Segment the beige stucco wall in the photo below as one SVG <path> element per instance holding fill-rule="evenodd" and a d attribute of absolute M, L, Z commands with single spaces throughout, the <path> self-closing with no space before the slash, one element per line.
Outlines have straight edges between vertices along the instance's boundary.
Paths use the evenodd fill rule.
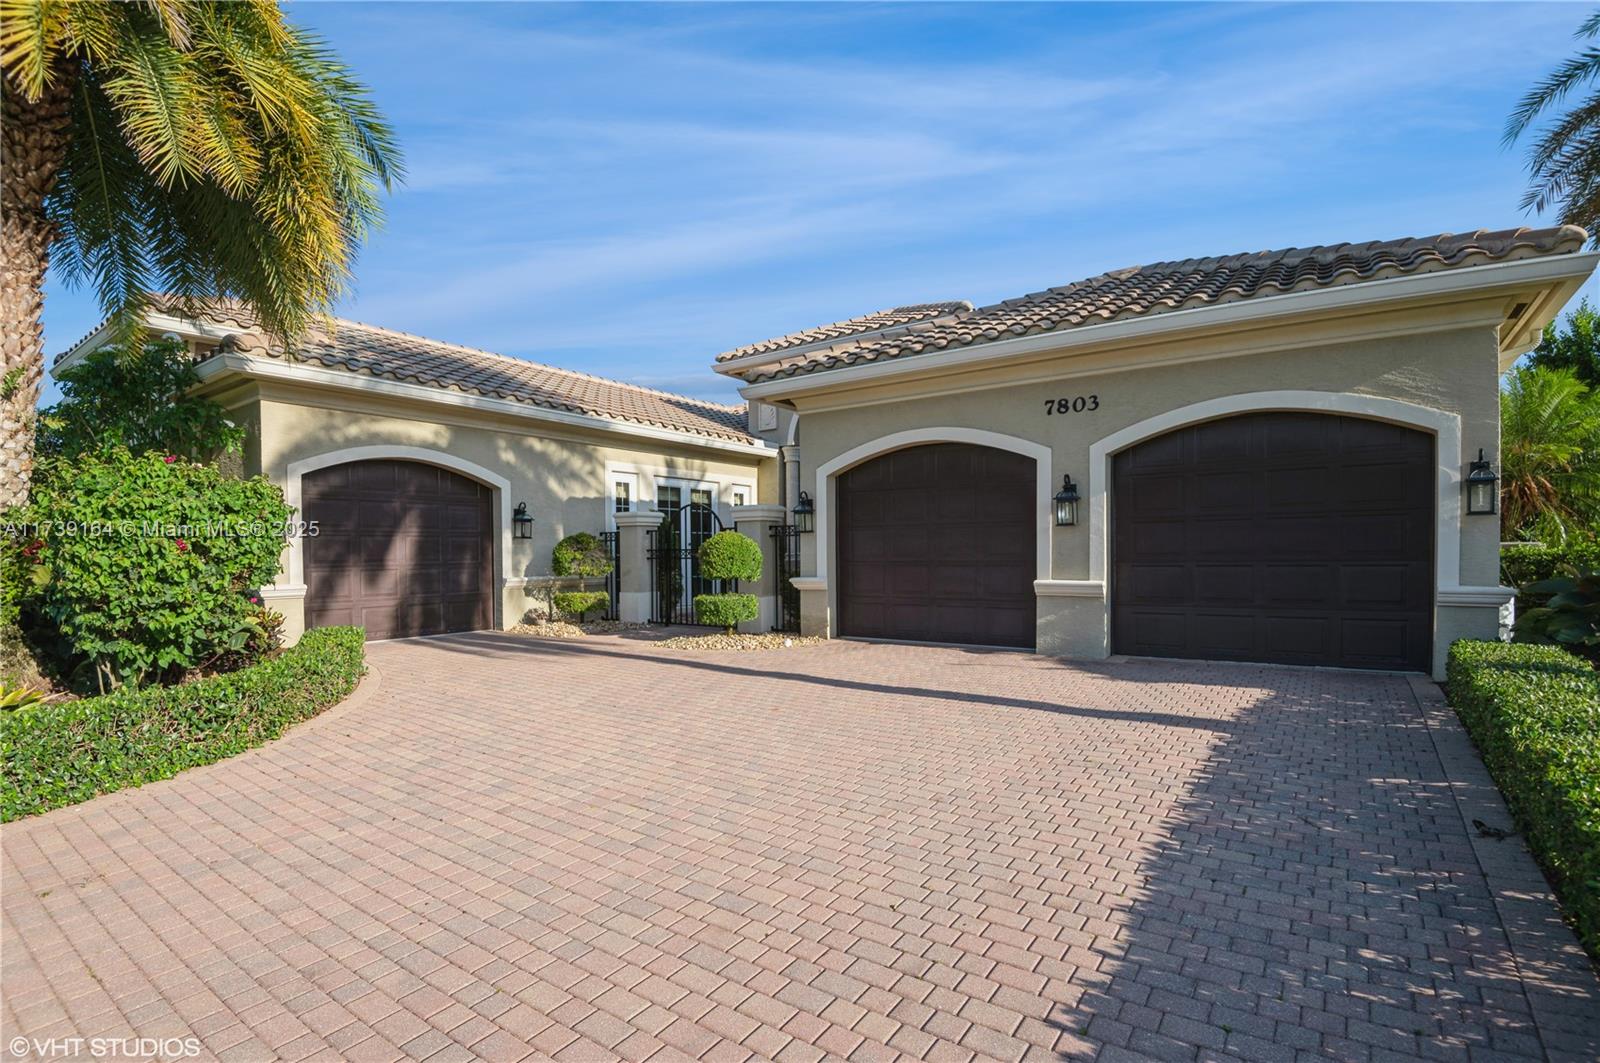
<path fill-rule="evenodd" d="M 1033 367 L 1034 382 L 992 386 L 978 373 L 948 381 L 910 379 L 847 395 L 852 407 L 828 408 L 845 393 L 795 399 L 802 412 L 798 435 L 801 485 L 818 496 L 832 487 L 817 480 L 817 469 L 847 452 L 899 432 L 936 427 L 976 429 L 1021 438 L 1050 448 L 1052 484 L 1069 473 L 1086 494 L 1090 477 L 1090 448 L 1096 441 L 1142 421 L 1193 404 L 1248 392 L 1306 390 L 1391 399 L 1459 416 L 1461 453 L 1447 456 L 1461 467 L 1481 447 L 1494 456 L 1498 447 L 1498 339 L 1493 328 L 1480 326 L 1373 340 L 1325 343 L 1266 353 L 1072 376 L 1078 362 L 1063 356 L 1056 362 L 1062 376 L 1052 380 Z M 1109 652 L 1104 598 L 1039 597 L 1039 652 L 1097 658 Z M 1498 584 L 1498 527 L 1495 517 L 1461 517 L 1457 582 L 1466 587 Z M 1089 580 L 1091 573 L 1091 518 L 1086 498 L 1076 527 L 1050 529 L 1050 579 Z M 1494 637 L 1498 621 L 1495 607 L 1439 609 L 1434 653 L 1440 668 L 1448 642 L 1459 637 Z M 827 631 L 832 588 L 803 593 L 803 619 L 813 634 Z M 1046 399 L 1098 395 L 1098 408 L 1092 412 L 1045 415 Z M 805 536 L 802 572 L 828 578 L 817 570 L 816 536 Z M 1442 501 L 1459 506 L 1458 496 Z"/>
<path fill-rule="evenodd" d="M 503 530 L 495 540 L 497 580 L 510 579 L 501 587 L 497 624 L 503 627 L 518 623 L 530 604 L 520 580 L 549 575 L 551 550 L 562 537 L 577 531 L 606 531 L 610 503 L 607 464 L 633 467 L 641 472 L 640 497 L 647 508 L 654 505 L 653 476 L 713 482 L 725 521 L 730 519 L 729 487 L 737 482 L 754 486 L 757 501 L 772 501 L 777 494 L 775 458 L 555 425 L 537 425 L 524 420 L 478 411 L 452 411 L 425 404 L 374 397 L 337 395 L 273 383 L 261 385 L 249 398 L 234 399 L 235 416 L 255 427 L 246 457 L 249 472 L 263 473 L 293 497 L 290 465 L 353 448 L 376 446 L 420 448 L 479 466 L 509 481 L 503 505 L 497 489 L 496 514 L 505 514 L 522 501 L 535 519 L 531 540 L 516 540 Z M 296 638 L 304 626 L 303 587 L 297 580 L 290 548 L 277 587 L 263 590 L 273 606 L 285 615 L 288 634 Z"/>

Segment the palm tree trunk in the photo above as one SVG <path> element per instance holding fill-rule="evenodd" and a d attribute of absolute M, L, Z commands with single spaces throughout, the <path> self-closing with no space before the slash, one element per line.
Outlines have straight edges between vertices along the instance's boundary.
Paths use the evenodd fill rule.
<path fill-rule="evenodd" d="M 45 199 L 56 181 L 68 144 L 73 71 L 59 70 L 39 101 L 28 101 L 8 80 L 1 86 L 0 147 L 5 161 L 0 182 L 0 509 L 27 501 L 32 471 L 36 406 L 43 363 L 42 287 L 47 269 L 53 229 L 44 212 Z"/>

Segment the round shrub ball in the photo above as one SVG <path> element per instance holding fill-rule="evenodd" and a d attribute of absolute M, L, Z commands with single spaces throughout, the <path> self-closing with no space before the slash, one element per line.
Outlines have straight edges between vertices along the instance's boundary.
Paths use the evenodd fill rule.
<path fill-rule="evenodd" d="M 597 536 L 586 532 L 580 532 L 568 536 L 560 541 L 554 549 L 552 557 L 552 573 L 557 576 L 597 577 L 608 575 L 613 567 L 604 544 Z"/>
<path fill-rule="evenodd" d="M 732 530 L 717 533 L 704 541 L 699 550 L 701 573 L 705 578 L 755 581 L 760 578 L 762 570 L 762 554 L 759 544 L 754 539 Z"/>
<path fill-rule="evenodd" d="M 756 596 L 749 594 L 730 593 L 715 595 L 697 595 L 694 599 L 695 614 L 702 624 L 722 626 L 731 633 L 737 624 L 756 619 L 759 614 L 759 604 Z"/>
<path fill-rule="evenodd" d="M 604 591 L 571 591 L 555 593 L 552 597 L 552 603 L 557 611 L 564 615 L 581 618 L 593 610 L 603 608 L 609 605 L 609 594 Z"/>

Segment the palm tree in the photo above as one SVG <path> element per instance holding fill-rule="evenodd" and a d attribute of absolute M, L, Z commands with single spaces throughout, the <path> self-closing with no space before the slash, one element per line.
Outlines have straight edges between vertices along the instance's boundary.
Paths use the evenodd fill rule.
<path fill-rule="evenodd" d="M 365 90 L 320 40 L 288 23 L 272 0 L 103 2 L 96 0 L 0 0 L 0 65 L 3 69 L 3 178 L 0 182 L 0 249 L 5 265 L 0 294 L 0 508 L 26 499 L 32 458 L 33 416 L 42 364 L 42 283 L 51 262 L 68 283 L 90 282 L 127 339 L 138 330 L 148 292 L 165 289 L 187 304 L 218 295 L 247 302 L 270 333 L 290 343 L 344 291 L 358 243 L 381 217 L 379 194 L 401 176 L 393 136 Z"/>
<path fill-rule="evenodd" d="M 1560 222 L 1585 227 L 1600 247 L 1600 92 L 1591 92 L 1558 120 L 1541 131 L 1530 152 L 1529 165 L 1532 182 L 1522 201 L 1522 207 L 1540 212 L 1560 203 Z M 1600 78 L 1600 47 L 1590 45 L 1569 59 L 1525 95 L 1509 119 L 1504 138 L 1506 145 L 1514 143 L 1540 116 L 1558 105 L 1576 90 Z M 1591 40 L 1600 34 L 1600 10 L 1584 21 L 1574 35 L 1578 40 Z"/>
<path fill-rule="evenodd" d="M 1529 538 L 1564 541 L 1572 531 L 1600 526 L 1600 394 L 1591 393 L 1571 371 L 1521 366 L 1509 372 L 1501 393 L 1502 537 L 1506 539 Z"/>

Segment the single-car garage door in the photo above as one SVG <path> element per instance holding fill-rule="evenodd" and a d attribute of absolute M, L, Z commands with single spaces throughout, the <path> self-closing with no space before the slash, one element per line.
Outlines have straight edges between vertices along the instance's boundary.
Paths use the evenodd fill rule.
<path fill-rule="evenodd" d="M 930 444 L 896 451 L 856 466 L 838 477 L 839 633 L 850 636 L 1031 648 L 1035 641 L 1035 544 L 1037 509 L 1034 460 L 1009 452 L 967 444 Z"/>
<path fill-rule="evenodd" d="M 303 519 L 316 522 L 319 534 L 303 539 L 307 627 L 354 624 L 365 628 L 369 640 L 488 628 L 493 620 L 492 491 L 487 487 L 442 468 L 418 462 L 376 459 L 340 465 L 307 474 L 302 483 Z"/>
<path fill-rule="evenodd" d="M 1115 456 L 1111 499 L 1113 531 L 1112 651 L 1127 654 L 1413 670 L 1427 670 L 1431 654 L 1435 487 L 1434 441 L 1428 434 L 1392 424 L 1334 415 L 1279 412 L 1237 416 L 1187 427 L 1142 443 Z"/>

